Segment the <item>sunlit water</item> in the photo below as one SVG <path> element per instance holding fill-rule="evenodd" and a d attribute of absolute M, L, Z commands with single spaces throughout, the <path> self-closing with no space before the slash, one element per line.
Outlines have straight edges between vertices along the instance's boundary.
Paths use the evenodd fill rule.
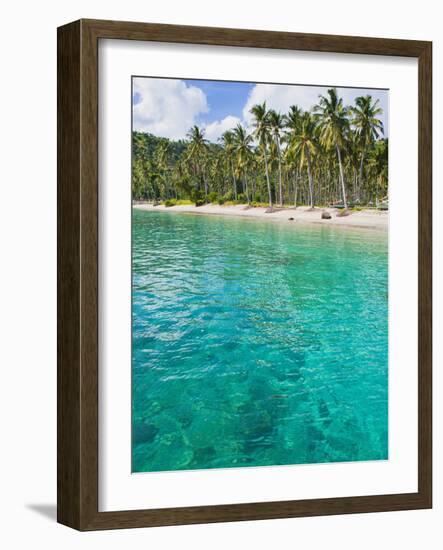
<path fill-rule="evenodd" d="M 133 322 L 132 367 L 133 421 L 132 460 L 133 472 L 387 459 L 388 449 L 388 349 L 387 237 L 384 233 L 245 219 L 133 210 Z"/>

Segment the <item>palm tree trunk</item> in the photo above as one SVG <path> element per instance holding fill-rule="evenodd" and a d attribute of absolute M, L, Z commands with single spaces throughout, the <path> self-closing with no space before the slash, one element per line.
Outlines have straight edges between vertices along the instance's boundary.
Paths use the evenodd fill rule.
<path fill-rule="evenodd" d="M 250 202 L 248 188 L 248 183 L 246 170 L 245 169 L 244 174 L 245 190 L 247 201 L 248 206 Z"/>
<path fill-rule="evenodd" d="M 341 155 L 340 149 L 338 145 L 336 145 L 336 148 L 339 165 L 340 177 L 341 182 L 342 192 L 344 207 L 346 209 L 348 208 L 347 203 L 345 185 L 343 169 Z"/>
<path fill-rule="evenodd" d="M 297 169 L 295 172 L 294 170 L 294 208 L 297 208 L 297 203 L 298 185 L 298 179 L 299 177 Z"/>
<path fill-rule="evenodd" d="M 265 169 L 267 184 L 268 193 L 269 199 L 269 206 L 272 210 L 272 196 L 268 169 L 267 154 L 266 150 L 267 146 L 266 140 L 265 138 L 264 145 L 264 151 Z"/>
<path fill-rule="evenodd" d="M 357 198 L 360 199 L 360 191 L 362 187 L 363 181 L 363 171 L 364 165 L 365 149 L 363 148 L 361 156 L 359 172 L 359 177 L 357 189 Z"/>
<path fill-rule="evenodd" d="M 310 152 L 308 148 L 306 150 L 307 165 L 308 173 L 309 184 L 310 204 L 310 208 L 313 209 L 314 207 L 313 186 L 313 182 L 311 166 L 311 161 Z"/>
<path fill-rule="evenodd" d="M 208 190 L 206 176 L 204 166 L 202 168 L 202 173 L 204 185 L 205 193 L 205 199 L 206 199 L 208 194 Z"/>
<path fill-rule="evenodd" d="M 282 187 L 282 177 L 281 162 L 281 158 L 280 143 L 278 137 L 277 140 L 277 148 L 278 156 L 279 176 L 279 202 L 280 206 L 283 206 Z"/>
<path fill-rule="evenodd" d="M 231 167 L 231 169 L 233 181 L 234 199 L 237 200 L 237 193 L 236 184 L 235 173 L 234 171 L 232 159 L 231 159 L 230 163 Z"/>
<path fill-rule="evenodd" d="M 243 177 L 243 180 L 241 180 L 242 192 L 243 195 L 246 195 L 245 182 Z M 240 173 L 241 175 L 241 170 Z"/>
<path fill-rule="evenodd" d="M 357 172 L 355 168 L 353 168 L 353 197 L 356 202 L 358 198 L 358 177 Z"/>

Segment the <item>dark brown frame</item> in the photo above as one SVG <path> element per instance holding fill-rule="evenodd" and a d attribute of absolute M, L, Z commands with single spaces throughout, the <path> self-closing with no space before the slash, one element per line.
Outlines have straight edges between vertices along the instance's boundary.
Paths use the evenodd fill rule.
<path fill-rule="evenodd" d="M 80 530 L 91 530 L 294 517 L 431 508 L 432 504 L 432 381 L 431 359 L 432 287 L 432 46 L 432 42 L 307 34 L 91 20 L 80 20 L 58 28 L 58 396 L 58 522 Z M 418 442 L 418 493 L 223 505 L 108 512 L 98 512 L 98 202 L 98 41 L 102 38 L 326 52 L 418 57 L 419 115 L 418 119 L 419 263 Z"/>

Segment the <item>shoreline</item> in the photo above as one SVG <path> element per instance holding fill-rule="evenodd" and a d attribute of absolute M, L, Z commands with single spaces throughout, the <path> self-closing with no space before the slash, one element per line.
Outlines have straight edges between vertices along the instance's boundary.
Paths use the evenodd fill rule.
<path fill-rule="evenodd" d="M 332 208 L 315 208 L 313 212 L 307 206 L 300 206 L 295 209 L 290 207 L 278 208 L 273 213 L 266 213 L 266 207 L 247 207 L 247 205 L 232 205 L 228 206 L 209 204 L 197 207 L 193 205 L 179 205 L 168 207 L 162 205 L 154 206 L 150 203 L 133 203 L 133 207 L 141 210 L 185 213 L 201 215 L 212 215 L 241 217 L 253 219 L 263 219 L 282 222 L 323 225 L 338 227 L 349 227 L 369 230 L 388 231 L 389 211 L 380 211 L 365 209 L 358 211 L 353 211 L 347 216 L 341 217 L 337 216 L 339 210 Z M 332 219 L 321 219 L 322 212 L 329 212 Z"/>

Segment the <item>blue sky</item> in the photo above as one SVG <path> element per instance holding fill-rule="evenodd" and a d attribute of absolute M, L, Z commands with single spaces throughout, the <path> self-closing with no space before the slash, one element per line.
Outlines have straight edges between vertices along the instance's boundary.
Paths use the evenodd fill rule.
<path fill-rule="evenodd" d="M 206 95 L 209 108 L 209 112 L 201 114 L 199 118 L 199 122 L 208 124 L 217 120 L 221 120 L 230 115 L 241 118 L 243 108 L 247 101 L 248 97 L 254 86 L 252 83 L 231 82 L 195 80 L 183 80 L 189 86 L 196 86 L 202 90 Z"/>
<path fill-rule="evenodd" d="M 151 132 L 155 135 L 172 139 L 183 139 L 192 125 L 197 124 L 205 129 L 206 137 L 211 141 L 215 142 L 225 130 L 229 129 L 240 123 L 249 128 L 253 120 L 249 112 L 252 105 L 266 101 L 267 106 L 283 113 L 288 111 L 290 105 L 298 105 L 304 109 L 310 109 L 318 100 L 318 95 L 326 93 L 328 87 L 274 84 L 262 84 L 220 81 L 168 79 L 161 78 L 133 77 L 133 126 L 135 130 Z M 385 135 L 388 136 L 388 91 L 371 89 L 343 88 L 336 89 L 346 105 L 352 104 L 359 95 L 371 95 L 374 99 L 378 99 L 383 110 L 382 121 L 385 127 Z"/>

